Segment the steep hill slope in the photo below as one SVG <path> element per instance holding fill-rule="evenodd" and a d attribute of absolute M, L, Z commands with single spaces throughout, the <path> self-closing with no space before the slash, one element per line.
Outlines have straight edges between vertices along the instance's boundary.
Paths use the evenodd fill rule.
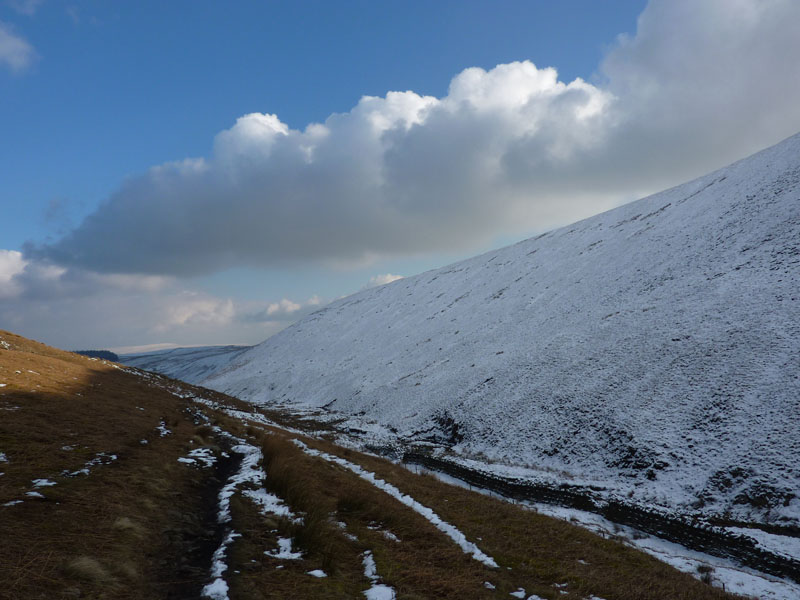
<path fill-rule="evenodd" d="M 448 438 L 457 454 L 535 468 L 542 477 L 588 483 L 628 495 L 635 501 L 735 518 L 797 525 L 800 521 L 800 337 L 800 136 L 795 136 L 765 151 L 694 181 L 498 251 L 350 296 L 326 307 L 239 356 L 229 367 L 212 375 L 202 384 L 253 402 L 315 407 L 376 422 L 405 439 Z"/>

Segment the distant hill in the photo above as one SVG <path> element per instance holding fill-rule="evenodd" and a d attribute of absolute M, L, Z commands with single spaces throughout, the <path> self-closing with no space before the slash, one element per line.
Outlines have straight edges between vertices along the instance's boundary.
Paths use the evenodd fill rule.
<path fill-rule="evenodd" d="M 89 357 L 102 359 L 111 361 L 115 362 L 119 362 L 119 356 L 111 351 L 105 350 L 76 350 L 75 353 L 81 355 Z"/>
<path fill-rule="evenodd" d="M 178 348 L 153 352 L 121 355 L 119 361 L 127 365 L 156 372 L 191 383 L 197 383 L 231 362 L 251 347 L 243 346 L 227 345 L 229 346 L 214 346 Z"/>
<path fill-rule="evenodd" d="M 721 518 L 800 525 L 800 234 L 800 134 L 773 147 L 699 179 L 500 250 L 347 297 L 325 307 L 251 349 L 226 356 L 202 384 L 252 402 L 324 409 L 360 424 L 375 440 L 432 439 L 452 444 L 455 454 L 489 463 L 528 466 L 545 479 L 585 483 L 641 503 L 696 512 Z"/>

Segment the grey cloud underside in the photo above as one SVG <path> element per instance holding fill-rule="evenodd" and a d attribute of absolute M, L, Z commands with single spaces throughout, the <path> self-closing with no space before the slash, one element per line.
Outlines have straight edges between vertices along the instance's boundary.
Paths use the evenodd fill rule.
<path fill-rule="evenodd" d="M 626 199 L 678 183 L 754 151 L 800 130 L 800 36 L 796 35 L 800 3 L 710 0 L 706 2 L 654 0 L 640 17 L 636 36 L 620 38 L 601 64 L 596 86 L 577 80 L 569 84 L 558 81 L 555 70 L 538 68 L 528 62 L 500 65 L 493 70 L 467 69 L 453 79 L 447 96 L 437 99 L 406 92 L 364 98 L 348 113 L 335 115 L 302 131 L 290 130 L 273 115 L 249 114 L 218 136 L 210 158 L 163 165 L 124 185 L 82 224 L 54 245 L 27 245 L 26 256 L 100 271 L 181 275 L 208 273 L 234 266 L 272 266 L 295 262 L 357 262 L 376 257 L 471 249 L 502 233 L 542 230 L 605 210 Z"/>
<path fill-rule="evenodd" d="M 208 169 L 188 174 L 177 169 L 148 174 L 125 186 L 83 224 L 55 246 L 27 250 L 29 255 L 103 271 L 162 273 L 185 275 L 211 271 L 235 265 L 268 265 L 328 258 L 356 262 L 371 254 L 392 255 L 467 248 L 486 239 L 514 222 L 514 216 L 525 210 L 532 183 L 508 184 L 521 178 L 508 173 L 513 164 L 490 176 L 485 175 L 485 148 L 494 143 L 492 130 L 460 132 L 467 119 L 438 126 L 432 116 L 427 126 L 405 131 L 388 131 L 382 135 L 388 146 L 381 164 L 368 169 L 351 155 L 346 163 L 331 148 L 321 147 L 313 163 L 293 163 L 281 153 L 292 154 L 294 139 L 279 139 L 268 161 L 237 166 L 234 174 L 218 162 L 212 162 Z M 533 187 L 557 189 L 557 171 L 551 163 Z M 566 199 L 559 205 L 560 217 L 581 212 L 580 203 Z M 552 221 L 545 204 L 541 221 Z M 459 135 L 468 133 L 471 140 L 459 140 Z"/>

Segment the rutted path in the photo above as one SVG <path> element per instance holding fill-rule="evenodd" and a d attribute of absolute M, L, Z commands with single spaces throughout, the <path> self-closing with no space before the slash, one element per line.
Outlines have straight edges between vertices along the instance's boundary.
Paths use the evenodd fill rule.
<path fill-rule="evenodd" d="M 177 516 L 175 528 L 169 531 L 171 546 L 170 556 L 178 558 L 173 564 L 167 562 L 164 567 L 175 571 L 175 576 L 164 579 L 171 582 L 167 587 L 167 596 L 177 598 L 200 597 L 204 582 L 208 579 L 215 553 L 222 543 L 226 534 L 226 524 L 218 521 L 219 496 L 224 483 L 239 470 L 242 460 L 242 455 L 227 451 L 223 445 L 223 450 L 205 476 L 202 487 L 199 492 L 199 511 L 182 519 Z"/>

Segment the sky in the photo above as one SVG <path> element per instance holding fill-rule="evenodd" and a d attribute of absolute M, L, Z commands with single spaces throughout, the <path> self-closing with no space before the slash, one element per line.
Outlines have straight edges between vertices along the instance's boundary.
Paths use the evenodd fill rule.
<path fill-rule="evenodd" d="M 333 299 L 433 268 L 561 226 L 704 174 L 800 131 L 800 4 L 794 0 L 443 1 L 149 2 L 0 0 L 0 327 L 65 349 L 106 348 L 126 351 L 156 347 L 259 342 Z"/>

